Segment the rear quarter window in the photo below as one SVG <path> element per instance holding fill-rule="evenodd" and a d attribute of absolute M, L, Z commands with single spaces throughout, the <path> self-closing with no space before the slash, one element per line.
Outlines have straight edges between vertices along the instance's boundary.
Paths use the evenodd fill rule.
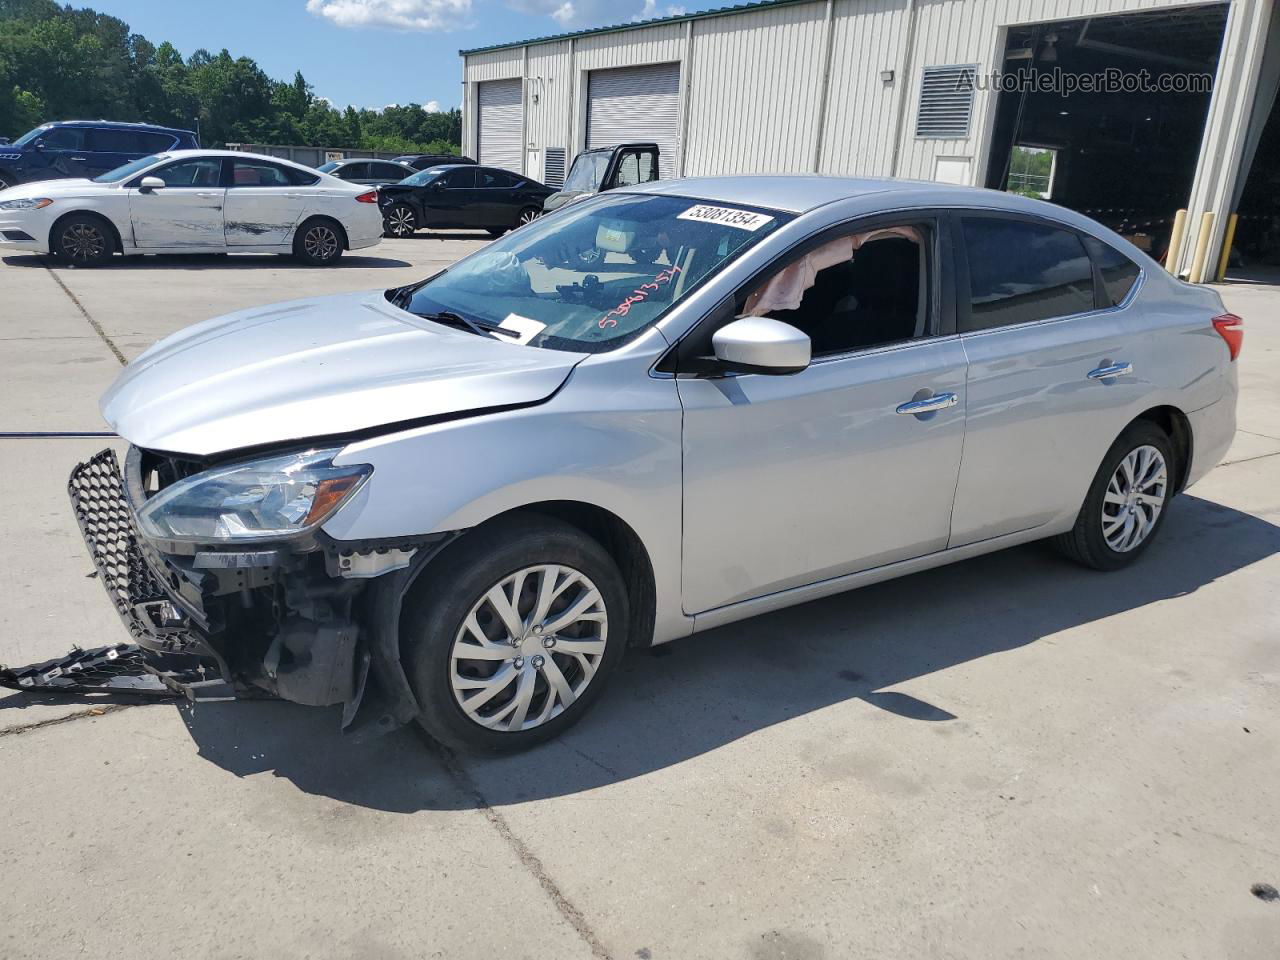
<path fill-rule="evenodd" d="M 1102 241 L 1086 235 L 1084 243 L 1099 270 L 1101 276 L 1104 293 L 1104 306 L 1114 306 L 1123 302 L 1136 282 L 1142 269 L 1126 256 Z"/>

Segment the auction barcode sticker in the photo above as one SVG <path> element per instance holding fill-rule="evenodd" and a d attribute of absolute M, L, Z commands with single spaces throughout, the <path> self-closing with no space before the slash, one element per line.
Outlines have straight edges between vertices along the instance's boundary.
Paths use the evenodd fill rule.
<path fill-rule="evenodd" d="M 753 232 L 771 222 L 773 217 L 745 210 L 705 205 L 695 205 L 682 213 L 676 218 L 719 224 Z"/>

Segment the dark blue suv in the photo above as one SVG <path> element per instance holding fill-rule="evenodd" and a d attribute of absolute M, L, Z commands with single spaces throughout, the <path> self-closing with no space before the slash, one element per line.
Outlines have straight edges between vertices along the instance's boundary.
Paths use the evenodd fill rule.
<path fill-rule="evenodd" d="M 28 132 L 13 142 L 0 145 L 0 189 L 26 182 L 62 178 L 92 178 L 138 158 L 171 150 L 199 148 L 194 132 L 145 124 L 102 121 L 63 121 L 43 125 Z"/>

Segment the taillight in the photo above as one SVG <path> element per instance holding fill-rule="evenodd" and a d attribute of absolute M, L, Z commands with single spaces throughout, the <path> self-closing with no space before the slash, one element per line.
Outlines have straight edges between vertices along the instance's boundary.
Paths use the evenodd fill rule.
<path fill-rule="evenodd" d="M 1243 338 L 1243 319 L 1233 314 L 1228 313 L 1213 318 L 1212 322 L 1215 329 L 1227 344 L 1231 361 L 1236 360 L 1240 352 Z"/>
<path fill-rule="evenodd" d="M 378 195 L 376 190 L 372 190 L 361 194 L 356 197 L 357 202 L 366 203 L 372 203 L 376 204 L 378 201 Z"/>

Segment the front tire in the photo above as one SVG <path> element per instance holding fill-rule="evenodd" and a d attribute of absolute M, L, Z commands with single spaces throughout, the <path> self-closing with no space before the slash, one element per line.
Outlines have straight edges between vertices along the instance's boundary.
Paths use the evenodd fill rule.
<path fill-rule="evenodd" d="M 1154 540 L 1164 522 L 1175 487 L 1175 460 L 1171 440 L 1158 426 L 1147 421 L 1137 421 L 1126 429 L 1111 447 L 1097 472 L 1072 530 L 1055 538 L 1053 542 L 1061 552 L 1081 564 L 1102 571 L 1118 570 L 1136 561 Z"/>
<path fill-rule="evenodd" d="M 72 214 L 59 221 L 51 231 L 50 248 L 55 257 L 64 264 L 80 267 L 90 267 L 99 266 L 109 261 L 115 250 L 115 240 L 113 231 L 104 219 L 92 214 Z"/>
<path fill-rule="evenodd" d="M 295 234 L 293 245 L 293 256 L 302 263 L 312 266 L 328 266 L 333 264 L 341 257 L 344 246 L 344 240 L 341 228 L 334 221 L 324 218 L 315 218 L 304 223 Z"/>
<path fill-rule="evenodd" d="M 629 605 L 623 579 L 613 559 L 597 542 L 573 526 L 545 517 L 515 516 L 465 536 L 425 571 L 407 605 L 402 627 L 408 674 L 421 708 L 419 722 L 428 734 L 451 748 L 499 753 L 520 750 L 553 738 L 578 721 L 598 696 L 622 657 L 628 640 Z"/>

